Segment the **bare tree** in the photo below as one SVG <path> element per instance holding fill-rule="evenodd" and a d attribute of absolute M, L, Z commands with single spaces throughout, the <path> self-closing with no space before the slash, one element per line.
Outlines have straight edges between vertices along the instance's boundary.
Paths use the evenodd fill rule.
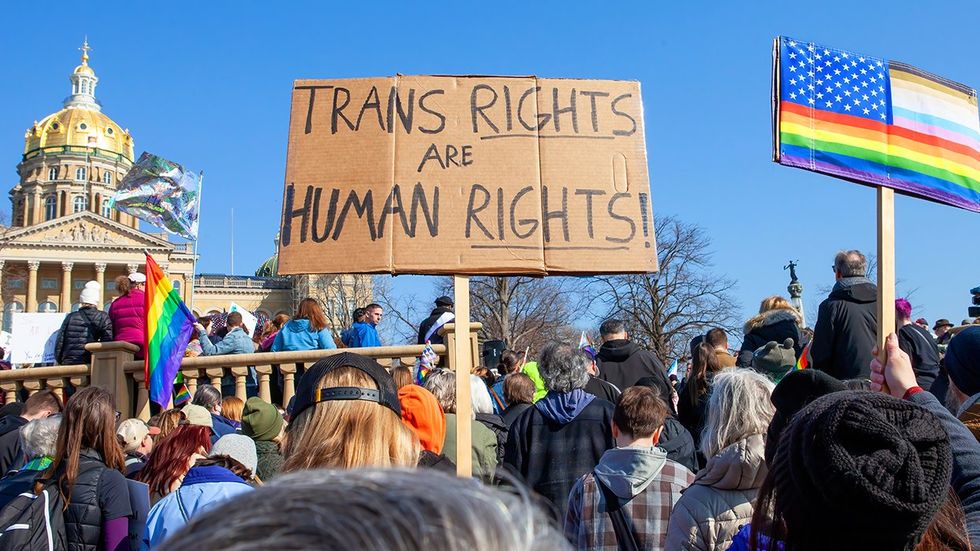
<path fill-rule="evenodd" d="M 354 321 L 352 315 L 355 308 L 366 305 L 373 300 L 374 288 L 371 276 L 362 275 L 345 275 L 324 274 L 320 275 L 303 275 L 294 279 L 293 290 L 294 309 L 303 298 L 312 297 L 318 299 L 328 320 L 330 320 L 332 333 L 335 339 L 339 339 L 344 329 L 351 326 Z"/>
<path fill-rule="evenodd" d="M 731 332 L 737 331 L 739 306 L 732 294 L 736 284 L 734 280 L 711 272 L 710 237 L 699 225 L 684 222 L 672 216 L 661 216 L 656 223 L 659 272 L 647 274 L 631 274 L 594 277 L 597 295 L 606 308 L 606 317 L 616 317 L 624 320 L 634 341 L 655 351 L 665 362 L 688 355 L 688 341 L 714 327 L 721 327 Z"/>
<path fill-rule="evenodd" d="M 414 293 L 396 294 L 392 291 L 391 276 L 377 276 L 375 280 L 374 298 L 376 302 L 384 308 L 385 318 L 383 325 L 389 335 L 405 343 L 416 344 L 418 325 L 430 312 L 426 306 L 432 303 L 431 297 L 421 298 Z M 441 283 L 436 286 L 445 286 Z"/>
<path fill-rule="evenodd" d="M 479 276 L 470 279 L 471 319 L 483 323 L 480 337 L 484 340 L 497 339 L 505 341 L 509 347 L 522 350 L 528 347 L 533 351 L 540 350 L 543 345 L 554 340 L 573 340 L 579 334 L 572 324 L 588 311 L 588 302 L 584 294 L 585 286 L 582 280 L 569 277 L 550 277 L 544 278 Z M 443 292 L 449 294 L 452 290 L 452 282 L 448 281 L 443 287 Z"/>

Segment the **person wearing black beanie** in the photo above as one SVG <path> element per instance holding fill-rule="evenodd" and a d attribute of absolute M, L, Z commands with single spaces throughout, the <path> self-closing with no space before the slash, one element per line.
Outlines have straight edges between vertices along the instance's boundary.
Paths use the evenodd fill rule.
<path fill-rule="evenodd" d="M 776 410 L 768 429 L 765 450 L 765 456 L 767 463 L 771 463 L 783 430 L 797 412 L 817 398 L 833 392 L 843 391 L 847 389 L 844 383 L 824 372 L 812 369 L 790 371 L 776 386 L 772 393 L 771 400 Z"/>
<path fill-rule="evenodd" d="M 949 379 L 949 387 L 946 399 L 946 404 L 980 441 L 980 326 L 973 326 L 958 332 L 950 341 L 947 347 L 944 363 Z"/>
<path fill-rule="evenodd" d="M 770 528 L 770 535 L 795 550 L 838 549 L 914 550 L 948 496 L 953 460 L 949 439 L 938 417 L 919 405 L 878 393 L 863 391 L 832 392 L 815 400 L 796 414 L 781 435 L 756 511 L 774 511 L 771 525 L 761 526 L 753 518 L 753 530 Z"/>

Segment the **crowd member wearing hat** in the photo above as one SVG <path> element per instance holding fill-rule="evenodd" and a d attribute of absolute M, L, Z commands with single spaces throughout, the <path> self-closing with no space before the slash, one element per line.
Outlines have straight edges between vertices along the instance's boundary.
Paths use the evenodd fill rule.
<path fill-rule="evenodd" d="M 428 469 L 375 469 L 321 470 L 293 473 L 192 519 L 185 528 L 166 543 L 169 549 L 225 549 L 233 546 L 242 549 L 356 549 L 450 551 L 500 551 L 565 550 L 571 547 L 551 524 L 526 490 L 518 488 L 508 492 Z"/>
<path fill-rule="evenodd" d="M 149 549 L 159 548 L 166 538 L 183 528 L 189 520 L 213 508 L 255 489 L 250 485 L 256 468 L 256 449 L 251 439 L 243 435 L 231 434 L 219 439 L 212 449 L 210 457 L 199 459 L 187 472 L 180 486 L 153 506 L 148 514 L 144 542 Z"/>
<path fill-rule="evenodd" d="M 917 318 L 914 323 L 922 328 L 934 338 L 934 335 L 930 331 L 929 325 L 928 321 L 924 318 Z"/>
<path fill-rule="evenodd" d="M 50 465 L 56 452 L 57 440 L 61 422 L 61 416 L 53 416 L 32 420 L 19 429 L 22 453 L 27 462 L 16 469 L 10 471 L 0 479 L 0 509 L 21 493 L 33 490 L 33 485 L 40 471 L 47 469 Z"/>
<path fill-rule="evenodd" d="M 803 350 L 801 328 L 804 324 L 800 314 L 792 304 L 782 296 L 776 295 L 762 299 L 759 310 L 759 314 L 748 320 L 743 327 L 743 340 L 737 360 L 738 367 L 751 367 L 753 356 L 756 350 L 771 342 L 784 342 L 788 337 L 794 340 L 794 353 L 798 359 Z"/>
<path fill-rule="evenodd" d="M 175 430 L 155 444 L 154 449 L 143 469 L 136 475 L 136 479 L 149 485 L 151 500 L 154 504 L 177 488 L 192 465 L 199 459 L 208 455 L 212 447 L 211 434 L 212 416 L 202 407 L 189 403 L 182 410 L 183 419 Z"/>
<path fill-rule="evenodd" d="M 246 401 L 242 414 L 242 433 L 253 440 L 257 455 L 257 466 L 253 470 L 260 479 L 267 481 L 278 475 L 282 469 L 284 461 L 280 449 L 285 429 L 285 422 L 276 407 L 258 397 L 252 397 Z"/>
<path fill-rule="evenodd" d="M 948 319 L 942 318 L 937 320 L 933 327 L 937 342 L 940 345 L 946 345 L 951 339 L 953 335 L 949 330 L 954 326 Z"/>
<path fill-rule="evenodd" d="M 940 352 L 935 340 L 927 331 L 911 321 L 912 306 L 907 299 L 902 298 L 895 300 L 896 326 L 900 347 L 911 359 L 918 383 L 923 388 L 929 390 L 940 374 Z"/>
<path fill-rule="evenodd" d="M 980 327 L 971 326 L 961 331 L 949 342 L 944 361 L 949 383 L 946 404 L 967 427 L 980 439 Z"/>
<path fill-rule="evenodd" d="M 446 423 L 445 414 L 438 401 L 432 393 L 419 385 L 409 384 L 398 389 L 398 399 L 400 403 L 402 422 L 418 436 L 421 448 L 418 466 L 423 467 L 431 467 L 453 474 L 457 470 L 453 461 L 442 453 L 446 435 Z"/>
<path fill-rule="evenodd" d="M 441 296 L 435 300 L 435 307 L 427 318 L 421 322 L 419 326 L 417 344 L 423 345 L 427 343 L 436 344 L 444 344 L 444 337 L 439 334 L 439 329 L 445 325 L 454 321 L 455 315 L 453 311 L 454 303 L 450 297 L 446 296 Z"/>
<path fill-rule="evenodd" d="M 887 382 L 887 391 L 894 397 L 901 397 L 903 402 L 912 402 L 931 412 L 945 430 L 952 456 L 952 472 L 949 483 L 960 502 L 971 544 L 974 549 L 980 548 L 980 445 L 973 434 L 949 412 L 947 408 L 932 394 L 918 387 L 908 356 L 899 349 L 897 337 L 893 334 L 887 338 L 885 349 L 887 361 L 883 364 L 877 359 L 878 349 L 873 350 L 876 358 L 871 365 L 872 370 L 871 377 L 873 390 L 881 391 Z M 958 361 L 964 358 L 963 354 L 970 354 L 969 359 L 975 362 L 980 348 L 980 333 L 973 333 L 970 338 L 960 342 L 954 350 L 954 364 L 959 365 Z M 951 531 L 949 519 L 957 517 L 948 499 L 945 508 L 946 515 L 940 514 L 929 529 L 934 531 L 947 532 Z M 924 438 L 933 433 L 927 428 L 916 431 Z M 961 332 L 951 343 L 962 337 Z M 894 463 L 888 466 L 889 471 L 895 467 Z M 926 538 L 931 536 L 927 531 Z"/>
<path fill-rule="evenodd" d="M 764 456 L 765 435 L 775 410 L 769 398 L 774 386 L 768 378 L 750 369 L 729 369 L 715 376 L 708 407 L 708 415 L 701 443 L 701 450 L 707 462 L 677 503 L 671 516 L 667 533 L 666 550 L 701 550 L 724 549 L 741 527 L 752 518 L 754 503 L 767 472 Z"/>
<path fill-rule="evenodd" d="M 143 468 L 154 445 L 154 437 L 160 433 L 160 429 L 156 427 L 151 427 L 139 419 L 131 418 L 121 422 L 117 428 L 116 434 L 125 455 L 125 474 L 128 478 L 132 478 Z"/>
<path fill-rule="evenodd" d="M 458 420 L 456 410 L 457 405 L 456 394 L 456 373 L 446 369 L 438 369 L 432 371 L 426 376 L 425 387 L 434 396 L 445 413 L 446 430 L 442 449 L 444 454 L 453 461 L 457 460 L 458 449 L 456 439 L 456 428 Z M 475 421 L 475 414 L 474 420 L 471 424 L 471 443 L 472 469 L 473 475 L 489 480 L 495 473 L 498 463 L 498 441 L 494 433 L 485 424 Z"/>
<path fill-rule="evenodd" d="M 391 375 L 373 359 L 351 353 L 341 353 L 322 359 L 309 368 L 298 383 L 286 437 L 284 472 L 321 468 L 337 468 L 350 469 L 369 466 L 416 466 L 420 449 L 418 438 L 402 423 L 399 403 Z"/>
<path fill-rule="evenodd" d="M 49 390 L 42 390 L 31 395 L 23 405 L 22 412 L 18 415 L 9 415 L 0 420 L 0 475 L 7 472 L 11 469 L 19 468 L 23 463 L 24 457 L 22 451 L 19 429 L 31 421 L 46 418 L 61 413 L 63 405 L 59 397 Z"/>
<path fill-rule="evenodd" d="M 146 276 L 138 271 L 134 273 L 117 277 L 115 281 L 119 295 L 109 306 L 108 313 L 112 323 L 115 340 L 128 342 L 137 345 L 140 349 L 136 355 L 136 359 L 142 359 L 145 346 L 145 288 Z"/>
<path fill-rule="evenodd" d="M 793 339 L 787 338 L 782 343 L 770 342 L 758 348 L 752 355 L 751 364 L 752 369 L 766 376 L 776 384 L 791 370 L 795 367 L 797 359 Z"/>
<path fill-rule="evenodd" d="M 68 314 L 64 320 L 57 338 L 55 348 L 55 357 L 58 364 L 67 365 L 90 364 L 91 354 L 85 349 L 85 345 L 91 342 L 101 342 L 112 341 L 114 337 L 113 329 L 111 320 L 107 314 L 99 310 L 101 287 L 97 281 L 88 281 L 81 292 L 79 300 L 81 305 L 79 310 Z"/>
<path fill-rule="evenodd" d="M 583 388 L 588 381 L 588 357 L 572 345 L 565 343 L 556 343 L 545 347 L 541 354 L 540 371 L 549 393 L 529 408 L 511 425 L 505 451 L 505 463 L 523 478 L 528 485 L 554 505 L 559 519 L 564 517 L 569 493 L 578 479 L 595 468 L 605 451 L 615 446 L 612 430 L 613 404 L 585 392 Z"/>

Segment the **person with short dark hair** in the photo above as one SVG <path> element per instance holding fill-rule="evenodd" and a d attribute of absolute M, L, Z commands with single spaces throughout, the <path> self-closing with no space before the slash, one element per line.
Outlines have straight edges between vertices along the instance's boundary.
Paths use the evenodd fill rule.
<path fill-rule="evenodd" d="M 505 462 L 524 478 L 527 484 L 552 503 L 560 514 L 564 515 L 569 493 L 578 479 L 595 467 L 604 452 L 615 445 L 611 427 L 614 405 L 585 392 L 583 388 L 588 381 L 588 359 L 577 348 L 565 343 L 555 343 L 544 348 L 541 354 L 539 369 L 549 393 L 529 408 L 511 425 L 505 448 Z"/>
<path fill-rule="evenodd" d="M 341 337 L 341 341 L 345 347 L 350 347 L 354 336 L 354 330 L 353 325 L 342 332 Z M 364 322 L 366 318 L 366 309 L 362 307 L 358 307 L 353 310 L 352 315 L 352 323 Z"/>
<path fill-rule="evenodd" d="M 381 347 L 382 343 L 378 334 L 376 327 L 381 322 L 383 314 L 383 307 L 373 302 L 365 307 L 365 314 L 364 321 L 357 321 L 351 326 L 350 342 L 346 343 L 350 348 L 373 347 Z"/>
<path fill-rule="evenodd" d="M 720 364 L 724 368 L 736 366 L 736 358 L 729 353 L 728 346 L 728 336 L 724 329 L 718 328 L 713 328 L 706 333 L 705 340 L 712 348 Z"/>
<path fill-rule="evenodd" d="M 439 334 L 439 329 L 455 320 L 455 315 L 453 311 L 454 306 L 454 302 L 449 296 L 441 296 L 435 300 L 435 307 L 427 318 L 421 322 L 418 333 L 417 344 L 444 344 L 444 337 Z"/>
<path fill-rule="evenodd" d="M 197 389 L 194 395 L 191 404 L 203 407 L 212 416 L 212 431 L 211 438 L 212 444 L 222 436 L 236 432 L 236 428 L 232 422 L 221 415 L 222 397 L 221 391 L 209 384 L 202 384 Z"/>
<path fill-rule="evenodd" d="M 657 379 L 660 396 L 670 396 L 672 388 L 662 361 L 654 352 L 642 348 L 630 340 L 626 325 L 621 319 L 610 319 L 603 322 L 600 327 L 601 346 L 596 357 L 598 377 L 612 384 L 618 389 L 624 389 L 634 385 L 643 377 L 651 376 Z M 668 401 L 668 408 L 674 413 L 673 401 Z"/>
<path fill-rule="evenodd" d="M 668 523 L 674 504 L 681 498 L 681 492 L 694 481 L 694 474 L 683 466 L 667 458 L 666 452 L 657 446 L 669 409 L 652 388 L 635 386 L 626 389 L 621 395 L 613 413 L 612 428 L 617 447 L 606 451 L 593 471 L 582 476 L 577 482 L 569 495 L 564 525 L 565 536 L 579 549 L 664 549 Z M 629 531 L 628 537 L 633 543 L 632 547 L 619 539 L 613 518 L 613 514 L 621 514 Z"/>
<path fill-rule="evenodd" d="M 62 403 L 58 396 L 49 390 L 43 390 L 35 393 L 28 398 L 20 415 L 9 415 L 0 419 L 0 475 L 21 466 L 24 459 L 22 451 L 19 429 L 31 421 L 44 418 L 61 413 L 62 409 Z"/>
<path fill-rule="evenodd" d="M 877 285 L 866 277 L 867 263 L 865 256 L 857 250 L 839 252 L 835 257 L 834 268 L 836 282 L 832 291 L 819 307 L 810 353 L 813 368 L 821 370 L 841 380 L 868 377 L 871 357 L 870 351 L 875 346 L 877 331 Z"/>
<path fill-rule="evenodd" d="M 219 343 L 213 344 L 208 338 L 205 328 L 199 323 L 195 323 L 203 356 L 215 355 L 255 353 L 255 344 L 244 330 L 242 315 L 238 312 L 230 312 L 227 317 L 226 326 L 229 330 Z"/>

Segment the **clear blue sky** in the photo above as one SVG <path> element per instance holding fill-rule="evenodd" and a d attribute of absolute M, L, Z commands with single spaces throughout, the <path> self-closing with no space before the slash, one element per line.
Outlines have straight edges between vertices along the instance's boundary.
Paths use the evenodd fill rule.
<path fill-rule="evenodd" d="M 737 279 L 745 316 L 765 294 L 784 293 L 788 278 L 781 266 L 798 258 L 810 316 L 814 316 L 818 289 L 832 284 L 831 258 L 839 248 L 875 249 L 874 190 L 770 163 L 770 53 L 773 36 L 782 34 L 910 63 L 975 87 L 980 85 L 975 35 L 980 8 L 973 2 L 899 2 L 616 2 L 369 3 L 371 9 L 323 3 L 170 2 L 159 7 L 126 2 L 73 5 L 18 3 L 5 7 L 7 24 L 0 36 L 0 162 L 9 167 L 2 185 L 12 188 L 27 126 L 60 107 L 83 35 L 88 35 L 104 111 L 134 134 L 137 154 L 145 149 L 207 172 L 201 219 L 200 272 L 229 271 L 230 211 L 235 210 L 235 270 L 247 274 L 271 253 L 280 216 L 290 92 L 292 79 L 419 74 L 504 74 L 640 80 L 643 88 L 654 215 L 669 213 L 704 226 L 713 238 L 717 270 Z M 975 244 L 980 222 L 976 214 L 900 196 L 896 202 L 899 295 L 912 291 L 916 317 L 964 319 L 971 286 L 980 285 L 980 251 Z M 428 294 L 426 278 L 397 279 L 396 288 Z"/>

